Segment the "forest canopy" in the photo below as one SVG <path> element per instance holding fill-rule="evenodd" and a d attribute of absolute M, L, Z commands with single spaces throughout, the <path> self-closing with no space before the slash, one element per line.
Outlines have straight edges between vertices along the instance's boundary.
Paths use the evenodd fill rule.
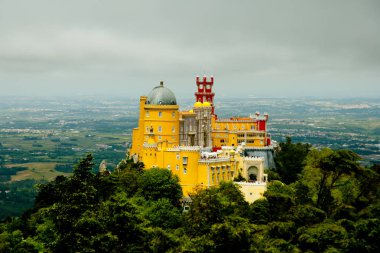
<path fill-rule="evenodd" d="M 222 182 L 219 187 L 199 188 L 191 196 L 190 210 L 183 212 L 182 191 L 178 178 L 167 169 L 154 168 L 144 171 L 144 164 L 134 162 L 128 158 L 120 162 L 117 170 L 113 173 L 93 173 L 93 157 L 89 154 L 79 162 L 69 177 L 59 176 L 52 182 L 40 184 L 34 206 L 20 217 L 7 219 L 0 224 L 0 252 L 380 252 L 377 241 L 380 236 L 380 207 L 379 198 L 380 166 L 364 167 L 360 166 L 360 157 L 351 151 L 326 149 L 316 150 L 306 144 L 293 144 L 289 138 L 277 151 L 277 169 L 270 173 L 271 180 L 264 197 L 251 204 L 246 202 L 237 185 L 231 182 Z"/>

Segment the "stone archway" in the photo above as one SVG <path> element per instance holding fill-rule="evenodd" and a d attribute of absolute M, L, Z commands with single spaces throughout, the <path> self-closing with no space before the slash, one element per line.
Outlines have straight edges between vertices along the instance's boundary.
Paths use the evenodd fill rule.
<path fill-rule="evenodd" d="M 258 179 L 259 169 L 255 166 L 250 166 L 247 171 L 247 177 L 249 181 L 257 181 Z"/>

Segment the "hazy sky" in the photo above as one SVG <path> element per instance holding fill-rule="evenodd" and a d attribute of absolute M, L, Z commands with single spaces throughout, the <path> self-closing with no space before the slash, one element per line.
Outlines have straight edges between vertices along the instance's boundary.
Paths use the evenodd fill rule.
<path fill-rule="evenodd" d="M 305 1 L 266 0 L 258 1 L 249 0 L 231 1 L 180 1 L 75 0 L 0 0 L 0 96 L 15 95 L 77 95 L 81 94 L 130 97 L 147 94 L 161 80 L 180 97 L 193 97 L 196 75 L 214 75 L 216 96 L 233 95 L 268 97 L 300 96 L 341 97 L 380 97 L 380 1 L 351 1 L 347 0 Z"/>

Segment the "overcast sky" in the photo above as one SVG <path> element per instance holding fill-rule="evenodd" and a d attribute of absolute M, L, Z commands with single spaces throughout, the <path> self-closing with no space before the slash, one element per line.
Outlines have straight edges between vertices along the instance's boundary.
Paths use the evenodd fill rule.
<path fill-rule="evenodd" d="M 329 97 L 380 97 L 380 1 L 351 1 L 347 0 L 337 1 L 288 1 L 282 0 L 242 1 L 180 1 L 73 0 L 0 0 L 0 96 L 15 95 L 95 95 L 132 97 L 146 94 L 162 80 L 180 97 L 193 97 L 196 75 L 214 75 L 216 96 L 233 95 L 264 97 L 292 97 L 306 96 Z"/>

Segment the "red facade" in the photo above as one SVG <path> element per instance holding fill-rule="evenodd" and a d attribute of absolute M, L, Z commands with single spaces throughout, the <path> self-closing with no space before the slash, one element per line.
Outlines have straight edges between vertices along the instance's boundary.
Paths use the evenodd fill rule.
<path fill-rule="evenodd" d="M 210 79 L 211 80 L 207 80 L 207 77 L 205 76 L 204 75 L 202 79 L 198 76 L 196 78 L 196 83 L 199 91 L 195 92 L 196 101 L 201 102 L 206 102 L 206 101 L 210 103 L 212 107 L 212 114 L 214 114 L 214 100 L 213 102 L 214 96 L 215 95 L 212 91 L 212 89 L 214 81 L 214 77 L 212 75 Z"/>

